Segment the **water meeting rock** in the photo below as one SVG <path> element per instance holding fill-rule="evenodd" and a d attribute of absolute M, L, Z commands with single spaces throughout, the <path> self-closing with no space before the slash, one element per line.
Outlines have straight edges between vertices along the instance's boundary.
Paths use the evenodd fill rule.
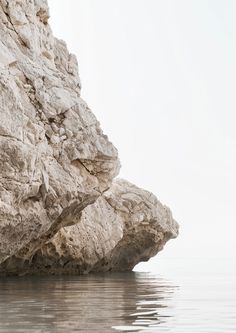
<path fill-rule="evenodd" d="M 64 42 L 53 37 L 48 21 L 49 11 L 46 0 L 0 0 L 0 270 L 2 274 L 34 272 L 83 273 L 91 271 L 122 270 L 132 269 L 135 264 L 156 254 L 163 246 L 168 239 L 176 237 L 178 227 L 167 208 L 161 205 L 153 195 L 122 180 L 113 180 L 119 173 L 120 165 L 117 150 L 103 133 L 97 120 L 81 96 L 81 87 L 76 57 L 69 53 Z"/>

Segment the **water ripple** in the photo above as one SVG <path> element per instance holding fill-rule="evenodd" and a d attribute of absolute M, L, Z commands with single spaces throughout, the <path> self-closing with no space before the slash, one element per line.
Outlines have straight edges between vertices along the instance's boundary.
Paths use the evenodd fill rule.
<path fill-rule="evenodd" d="M 93 332 L 103 333 L 122 332 L 136 332 L 161 333 L 165 332 L 182 333 L 226 333 L 236 331 L 236 300 L 232 280 L 227 287 L 223 280 L 212 282 L 212 278 L 201 282 L 193 279 L 193 285 L 189 284 L 189 280 L 178 286 L 161 278 L 157 275 L 149 273 L 138 273 L 103 274 L 75 277 L 28 277 L 0 279 L 0 333 L 59 333 L 82 332 L 88 333 Z"/>

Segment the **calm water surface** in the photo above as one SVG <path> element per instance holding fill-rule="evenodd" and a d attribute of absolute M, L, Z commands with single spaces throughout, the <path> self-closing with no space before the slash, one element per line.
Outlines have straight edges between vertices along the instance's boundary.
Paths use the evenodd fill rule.
<path fill-rule="evenodd" d="M 157 260 L 155 265 L 155 260 L 151 266 L 152 272 L 138 272 L 119 274 L 92 275 L 79 277 L 32 277 L 10 278 L 0 280 L 0 332 L 12 333 L 81 332 L 135 332 L 216 333 L 236 332 L 236 272 L 235 261 L 205 261 Z M 164 271 L 165 275 L 159 273 Z"/>

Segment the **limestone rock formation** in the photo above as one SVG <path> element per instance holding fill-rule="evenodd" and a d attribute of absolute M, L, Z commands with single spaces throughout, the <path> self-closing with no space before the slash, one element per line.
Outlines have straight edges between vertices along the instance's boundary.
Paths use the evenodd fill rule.
<path fill-rule="evenodd" d="M 169 209 L 161 204 L 152 193 L 141 189 L 124 180 L 118 179 L 113 182 L 111 187 L 99 197 L 95 203 L 85 208 L 81 215 L 80 222 L 72 226 L 68 226 L 60 229 L 52 239 L 48 241 L 31 257 L 24 257 L 17 255 L 6 261 L 2 266 L 2 272 L 7 272 L 10 274 L 27 272 L 28 273 L 87 273 L 91 271 L 120 271 L 131 270 L 138 262 L 147 260 L 161 250 L 168 239 L 176 237 L 178 233 L 178 225 L 173 219 Z"/>
<path fill-rule="evenodd" d="M 103 133 L 97 120 L 81 96 L 81 87 L 75 55 L 69 53 L 64 42 L 53 37 L 48 21 L 49 12 L 46 0 L 0 0 L 0 236 L 0 272 L 49 271 L 84 273 L 93 270 L 131 269 L 138 261 L 147 259 L 158 252 L 167 240 L 177 235 L 177 225 L 173 220 L 169 211 L 158 202 L 154 196 L 124 181 L 118 180 L 111 184 L 120 167 L 117 150 Z"/>

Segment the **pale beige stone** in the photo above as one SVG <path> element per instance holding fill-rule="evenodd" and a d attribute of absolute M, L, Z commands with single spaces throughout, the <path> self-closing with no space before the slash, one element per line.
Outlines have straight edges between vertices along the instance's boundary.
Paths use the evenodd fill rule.
<path fill-rule="evenodd" d="M 47 2 L 42 0 L 32 1 L 0 0 L 0 186 L 0 262 L 13 255 L 23 247 L 27 247 L 28 243 L 46 233 L 52 228 L 56 230 L 61 226 L 72 222 L 73 218 L 69 221 L 57 223 L 63 214 L 70 215 L 70 207 L 83 207 L 96 200 L 100 193 L 109 187 L 112 179 L 119 172 L 119 163 L 117 151 L 102 132 L 99 123 L 80 96 L 80 84 L 76 60 L 67 50 L 65 43 L 54 38 L 47 22 L 49 16 Z M 79 137 L 68 135 L 61 138 L 56 134 L 60 127 L 60 134 L 69 133 L 80 133 Z M 46 51 L 48 56 L 42 56 Z"/>
<path fill-rule="evenodd" d="M 118 174 L 120 167 L 117 150 L 103 133 L 97 120 L 81 96 L 81 86 L 76 57 L 68 52 L 65 42 L 54 38 L 48 24 L 49 12 L 46 0 L 0 0 L 0 274 L 49 273 L 85 273 L 91 271 L 124 270 L 131 269 L 137 262 L 148 259 L 160 251 L 167 240 L 177 236 L 178 227 L 169 210 L 164 206 L 150 193 L 122 180 L 113 180 Z"/>
<path fill-rule="evenodd" d="M 178 233 L 178 225 L 173 218 L 169 208 L 161 204 L 153 194 L 138 187 L 124 180 L 118 179 L 113 182 L 111 187 L 99 197 L 95 203 L 85 208 L 82 212 L 79 223 L 74 225 L 61 228 L 52 239 L 48 241 L 30 257 L 23 257 L 21 253 L 7 261 L 2 267 L 2 271 L 12 273 L 31 273 L 35 274 L 39 273 L 66 274 L 70 273 L 78 274 L 82 274 L 90 272 L 109 271 L 124 271 L 133 269 L 134 266 L 141 261 L 146 261 L 151 257 L 158 253 L 169 239 L 177 237 Z"/>

